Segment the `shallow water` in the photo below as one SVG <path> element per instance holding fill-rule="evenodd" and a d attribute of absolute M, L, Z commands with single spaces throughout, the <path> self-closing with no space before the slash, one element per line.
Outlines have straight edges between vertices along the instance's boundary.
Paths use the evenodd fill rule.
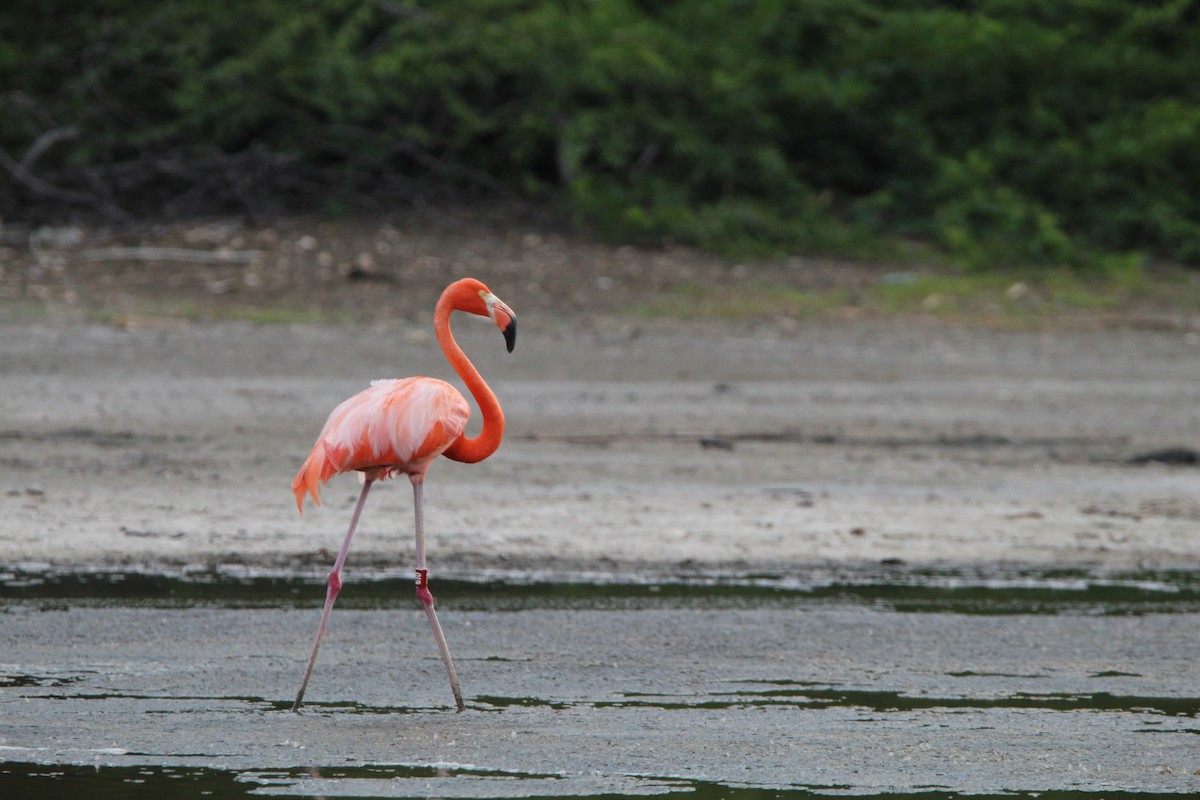
<path fill-rule="evenodd" d="M 1187 571 L 1149 571 L 1095 574 L 1082 570 L 1017 570 L 967 574 L 953 570 L 856 570 L 839 573 L 703 575 L 660 579 L 581 576 L 585 580 L 514 573 L 494 573 L 484 580 L 433 577 L 430 584 L 436 590 L 439 607 L 481 611 L 519 611 L 536 609 L 639 610 L 668 608 L 809 607 L 816 605 L 858 605 L 901 612 L 988 614 L 1132 614 L 1200 612 L 1200 573 Z M 259 571 L 185 571 L 177 573 L 110 571 L 55 570 L 18 566 L 0 570 L 0 601 L 43 601 L 52 604 L 178 608 L 206 605 L 228 608 L 309 607 L 324 600 L 325 575 L 272 574 Z M 338 601 L 339 608 L 378 609 L 411 606 L 413 579 L 406 573 L 391 571 L 353 575 Z"/>
<path fill-rule="evenodd" d="M 483 581 L 445 579 L 434 584 L 466 694 L 467 712 L 454 715 L 442 671 L 406 574 L 359 575 L 346 584 L 302 714 L 289 711 L 324 591 L 323 576 L 232 572 L 86 572 L 22 565 L 0 571 L 0 798 L 324 796 L 329 797 L 595 797 L 675 795 L 703 800 L 762 800 L 827 796 L 931 798 L 985 797 L 1128 798 L 1200 793 L 1200 697 L 1194 692 L 1200 576 L 1186 572 L 1115 573 L 870 569 L 769 575 L 706 575 L 619 581 L 495 573 Z"/>

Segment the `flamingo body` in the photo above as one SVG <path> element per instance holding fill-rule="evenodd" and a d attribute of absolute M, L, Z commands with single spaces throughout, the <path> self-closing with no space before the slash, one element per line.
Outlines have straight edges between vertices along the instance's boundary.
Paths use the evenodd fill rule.
<path fill-rule="evenodd" d="M 312 450 L 293 481 L 292 489 L 301 512 L 305 495 L 310 495 L 318 506 L 320 485 L 335 475 L 350 471 L 378 470 L 380 479 L 400 472 L 409 475 L 423 474 L 430 463 L 445 451 L 464 431 L 470 415 L 470 407 L 461 393 L 445 381 L 427 377 L 412 377 L 402 379 L 373 381 L 369 388 L 345 400 L 331 412 Z"/>

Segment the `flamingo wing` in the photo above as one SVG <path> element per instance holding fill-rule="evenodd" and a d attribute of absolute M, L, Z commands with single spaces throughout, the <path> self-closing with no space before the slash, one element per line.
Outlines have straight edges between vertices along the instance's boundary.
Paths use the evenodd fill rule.
<path fill-rule="evenodd" d="M 415 473 L 424 471 L 428 464 L 463 434 L 471 409 L 460 392 L 448 383 L 434 378 L 418 377 L 395 380 L 373 381 L 370 387 L 341 403 L 329 416 L 312 450 L 293 481 L 292 488 L 302 512 L 305 493 L 319 505 L 319 487 L 334 475 L 349 471 L 380 468 L 384 478 L 395 472 Z"/>

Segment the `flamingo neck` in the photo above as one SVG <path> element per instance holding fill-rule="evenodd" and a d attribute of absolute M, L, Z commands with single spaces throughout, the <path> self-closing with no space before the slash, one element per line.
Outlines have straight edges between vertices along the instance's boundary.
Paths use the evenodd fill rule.
<path fill-rule="evenodd" d="M 496 451 L 502 439 L 505 423 L 503 412 L 495 395 L 453 337 L 450 327 L 450 317 L 456 307 L 452 297 L 444 294 L 435 308 L 434 325 L 437 339 L 449 363 L 464 382 L 480 409 L 483 423 L 480 433 L 474 439 L 461 434 L 444 452 L 445 456 L 456 461 L 472 463 L 484 460 Z"/>

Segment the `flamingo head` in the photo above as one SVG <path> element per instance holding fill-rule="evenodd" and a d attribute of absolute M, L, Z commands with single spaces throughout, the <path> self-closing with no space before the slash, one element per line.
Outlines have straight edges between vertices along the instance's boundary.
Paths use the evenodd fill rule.
<path fill-rule="evenodd" d="M 500 329 L 504 336 L 508 352 L 513 352 L 516 336 L 516 316 L 512 309 L 495 295 L 482 282 L 468 278 L 456 282 L 449 287 L 443 295 L 452 295 L 454 299 L 454 307 L 465 312 L 488 317 Z"/>

